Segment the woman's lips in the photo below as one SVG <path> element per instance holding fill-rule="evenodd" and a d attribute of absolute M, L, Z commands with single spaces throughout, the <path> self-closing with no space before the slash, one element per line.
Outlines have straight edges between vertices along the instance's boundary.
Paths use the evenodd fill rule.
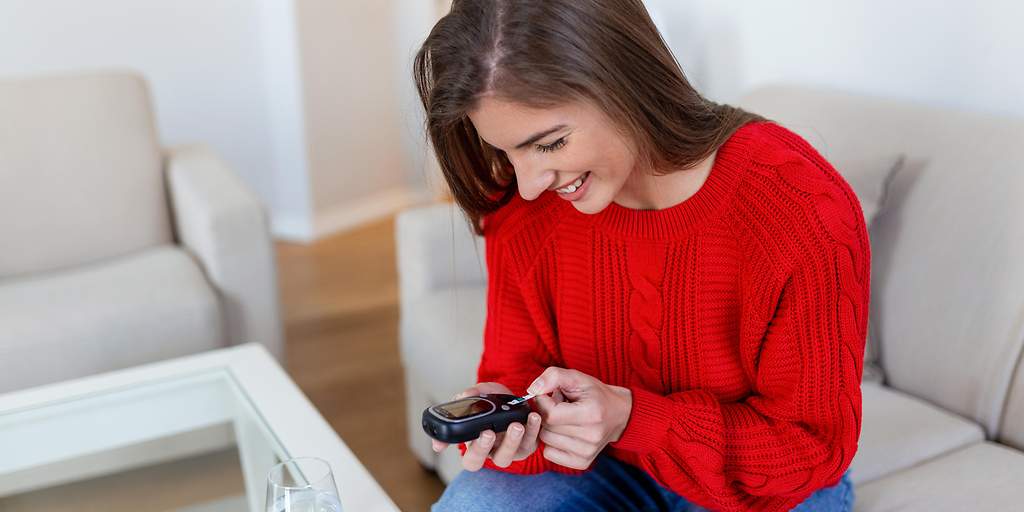
<path fill-rule="evenodd" d="M 589 187 L 591 173 L 588 171 L 583 176 L 583 183 L 573 192 L 569 193 L 557 192 L 560 198 L 570 201 L 577 201 L 583 197 Z"/>

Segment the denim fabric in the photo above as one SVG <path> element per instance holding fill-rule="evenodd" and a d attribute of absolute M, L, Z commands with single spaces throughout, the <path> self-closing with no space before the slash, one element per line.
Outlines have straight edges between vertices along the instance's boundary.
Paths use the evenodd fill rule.
<path fill-rule="evenodd" d="M 659 484 L 644 471 L 602 453 L 592 466 L 590 471 L 578 476 L 549 472 L 536 475 L 518 475 L 486 469 L 475 472 L 463 471 L 453 480 L 437 503 L 431 508 L 431 512 L 488 512 L 579 511 L 583 512 L 614 511 L 706 512 L 704 508 L 692 504 Z M 792 510 L 800 512 L 847 512 L 853 509 L 854 493 L 848 471 L 836 485 L 818 490 Z"/>

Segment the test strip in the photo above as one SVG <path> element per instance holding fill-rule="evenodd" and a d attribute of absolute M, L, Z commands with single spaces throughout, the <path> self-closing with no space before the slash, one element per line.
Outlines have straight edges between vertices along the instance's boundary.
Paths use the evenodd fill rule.
<path fill-rule="evenodd" d="M 517 405 L 521 403 L 525 402 L 535 397 L 535 395 L 531 394 L 529 394 L 522 397 L 517 398 L 508 402 L 508 405 Z"/>

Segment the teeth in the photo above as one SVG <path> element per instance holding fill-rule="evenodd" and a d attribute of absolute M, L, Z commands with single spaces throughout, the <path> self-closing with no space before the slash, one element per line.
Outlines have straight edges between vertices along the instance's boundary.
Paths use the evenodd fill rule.
<path fill-rule="evenodd" d="M 576 191 L 582 184 L 585 176 L 581 176 L 571 184 L 567 186 L 557 190 L 557 192 L 564 193 L 572 193 Z"/>

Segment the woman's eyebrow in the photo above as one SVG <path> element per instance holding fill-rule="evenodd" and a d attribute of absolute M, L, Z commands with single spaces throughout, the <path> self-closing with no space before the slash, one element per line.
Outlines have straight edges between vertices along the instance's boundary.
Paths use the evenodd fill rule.
<path fill-rule="evenodd" d="M 552 133 L 565 128 L 568 126 L 564 124 L 560 124 L 547 130 L 542 131 L 535 134 L 529 138 L 525 141 L 516 146 L 515 149 L 520 149 L 524 147 L 534 143 L 544 137 Z"/>

